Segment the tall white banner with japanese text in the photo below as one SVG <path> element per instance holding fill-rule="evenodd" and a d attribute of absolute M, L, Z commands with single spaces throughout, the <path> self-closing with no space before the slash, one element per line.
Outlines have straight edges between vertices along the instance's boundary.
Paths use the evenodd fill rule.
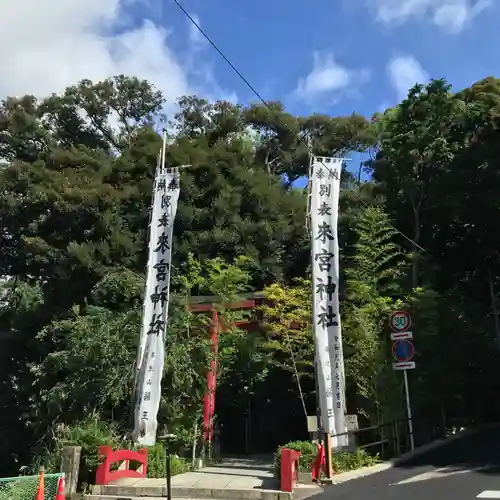
<path fill-rule="evenodd" d="M 314 157 L 312 161 L 311 176 L 311 206 L 313 302 L 313 314 L 320 410 L 323 430 L 333 434 L 333 448 L 347 446 L 345 415 L 345 383 L 339 300 L 339 251 L 337 235 L 338 231 L 338 215 L 341 171 L 343 159 L 324 157 Z"/>
<path fill-rule="evenodd" d="M 149 253 L 141 335 L 137 360 L 135 417 L 133 438 L 139 444 L 148 446 L 156 444 L 157 418 L 161 397 L 161 385 L 164 363 L 166 326 L 168 322 L 168 314 L 170 279 L 170 271 L 173 227 L 180 192 L 179 173 L 177 169 L 166 170 L 159 167 L 155 179 L 149 233 Z"/>

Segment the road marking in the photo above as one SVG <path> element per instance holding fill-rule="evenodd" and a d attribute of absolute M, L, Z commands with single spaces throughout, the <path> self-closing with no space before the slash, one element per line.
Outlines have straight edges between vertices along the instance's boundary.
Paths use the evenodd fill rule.
<path fill-rule="evenodd" d="M 422 481 L 442 478 L 447 477 L 454 475 L 477 471 L 489 468 L 489 466 L 481 466 L 483 467 L 470 468 L 470 469 L 458 467 L 446 467 L 438 469 L 411 477 L 401 481 L 397 483 L 393 483 L 392 485 L 400 485 Z M 493 498 L 500 498 L 500 497 L 490 497 Z"/>
<path fill-rule="evenodd" d="M 492 499 L 500 499 L 500 491 L 496 490 L 488 490 L 484 491 L 477 496 L 477 498 Z"/>

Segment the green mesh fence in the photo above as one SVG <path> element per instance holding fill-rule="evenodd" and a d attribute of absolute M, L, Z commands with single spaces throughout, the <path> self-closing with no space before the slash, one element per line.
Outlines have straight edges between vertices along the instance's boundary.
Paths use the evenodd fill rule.
<path fill-rule="evenodd" d="M 39 475 L 34 476 L 22 476 L 6 478 L 0 478 L 0 500 L 35 500 L 36 495 L 39 482 Z M 59 479 L 65 475 L 61 473 L 62 474 L 45 474 L 44 488 L 45 494 L 45 500 L 55 500 L 57 492 Z"/>

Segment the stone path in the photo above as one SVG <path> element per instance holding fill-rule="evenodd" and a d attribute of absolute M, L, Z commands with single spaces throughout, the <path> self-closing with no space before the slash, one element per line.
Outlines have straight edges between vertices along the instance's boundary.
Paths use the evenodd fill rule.
<path fill-rule="evenodd" d="M 272 466 L 269 462 L 257 459 L 250 458 L 248 459 L 226 459 L 220 464 L 203 468 L 198 470 L 177 475 L 172 477 L 172 487 L 187 488 L 220 489 L 218 488 L 231 489 L 279 489 L 279 483 L 273 474 Z M 131 486 L 143 487 L 154 486 L 165 486 L 165 479 L 123 479 L 117 482 L 117 484 Z"/>
<path fill-rule="evenodd" d="M 194 499 L 285 500 L 291 498 L 289 493 L 280 492 L 280 483 L 274 476 L 273 466 L 269 459 L 252 457 L 253 458 L 241 458 L 226 459 L 220 464 L 181 474 L 172 477 L 172 494 L 173 498 Z M 130 499 L 143 496 L 161 498 L 166 496 L 166 479 L 139 479 L 125 478 L 107 486 L 93 486 L 93 495 L 88 496 L 88 500 L 105 500 L 113 498 Z M 294 491 L 294 497 L 300 499 L 321 491 L 317 486 L 305 485 Z"/>

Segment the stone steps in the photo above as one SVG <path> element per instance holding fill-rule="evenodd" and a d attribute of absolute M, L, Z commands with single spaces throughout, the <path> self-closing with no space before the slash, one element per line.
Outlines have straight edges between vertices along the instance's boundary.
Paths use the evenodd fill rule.
<path fill-rule="evenodd" d="M 256 489 L 205 488 L 172 486 L 171 492 L 174 499 L 235 500 L 291 500 L 292 494 L 276 490 Z M 166 486 L 138 486 L 113 484 L 105 486 L 93 486 L 91 494 L 84 497 L 88 500 L 134 500 L 144 498 L 167 498 L 167 490 Z"/>

